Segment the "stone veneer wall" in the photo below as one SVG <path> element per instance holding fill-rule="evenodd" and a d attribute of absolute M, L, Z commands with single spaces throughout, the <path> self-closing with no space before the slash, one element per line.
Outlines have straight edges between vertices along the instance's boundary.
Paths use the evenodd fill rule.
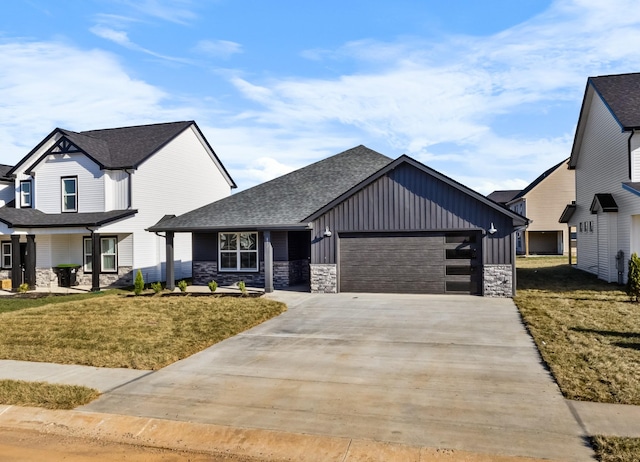
<path fill-rule="evenodd" d="M 491 297 L 513 297 L 513 269 L 512 265 L 484 265 L 483 272 L 484 296 Z"/>
<path fill-rule="evenodd" d="M 100 287 L 119 286 L 124 287 L 133 285 L 133 268 L 129 266 L 118 267 L 118 273 L 104 273 L 100 275 Z M 36 268 L 36 287 L 45 288 L 58 287 L 58 276 L 52 268 Z M 92 277 L 91 273 L 85 274 L 82 268 L 79 268 L 76 279 L 79 285 L 92 286 Z"/>
<path fill-rule="evenodd" d="M 311 293 L 337 293 L 337 264 L 310 264 L 310 277 Z"/>
<path fill-rule="evenodd" d="M 274 288 L 278 289 L 287 288 L 294 285 L 309 282 L 309 266 L 308 259 L 299 259 L 301 260 L 285 261 L 273 261 L 274 275 Z"/>
<path fill-rule="evenodd" d="M 210 281 L 215 280 L 219 286 L 227 286 L 232 285 L 243 280 L 248 287 L 264 287 L 265 283 L 264 276 L 264 263 L 260 262 L 259 272 L 218 272 L 216 261 L 193 261 L 193 285 L 207 285 Z"/>
<path fill-rule="evenodd" d="M 118 273 L 100 273 L 100 287 L 119 286 L 133 286 L 134 271 L 132 267 L 128 266 L 123 266 L 118 268 Z M 76 277 L 77 282 L 81 285 L 92 285 L 92 273 L 85 274 L 82 267 L 80 268 Z M 56 283 L 57 285 L 57 278 Z"/>

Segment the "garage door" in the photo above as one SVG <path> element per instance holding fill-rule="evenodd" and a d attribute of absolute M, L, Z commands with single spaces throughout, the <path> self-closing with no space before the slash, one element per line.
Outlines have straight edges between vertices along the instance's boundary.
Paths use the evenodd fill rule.
<path fill-rule="evenodd" d="M 478 293 L 478 275 L 477 266 L 478 256 L 476 235 L 455 233 L 421 234 L 404 234 L 370 233 L 368 234 L 341 234 L 339 242 L 340 276 L 340 292 L 398 293 Z"/>

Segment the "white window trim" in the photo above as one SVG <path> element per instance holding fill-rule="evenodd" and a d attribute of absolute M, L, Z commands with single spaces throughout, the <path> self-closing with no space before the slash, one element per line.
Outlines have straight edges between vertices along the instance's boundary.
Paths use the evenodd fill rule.
<path fill-rule="evenodd" d="M 12 261 L 13 263 L 12 254 L 12 246 L 11 242 L 2 242 L 1 245 L 1 258 L 2 268 L 7 269 L 13 268 L 12 267 Z M 8 267 L 4 264 L 6 255 L 10 258 L 10 263 Z M 8 251 L 7 253 L 5 249 L 8 247 Z"/>
<path fill-rule="evenodd" d="M 33 185 L 32 181 L 28 180 L 21 180 L 20 183 L 20 208 L 29 208 L 33 207 Z M 28 195 L 24 194 L 23 185 L 29 184 L 29 191 Z M 27 202 L 24 197 L 28 196 L 29 200 Z"/>
<path fill-rule="evenodd" d="M 64 213 L 70 213 L 78 211 L 78 177 L 61 177 L 61 211 Z M 67 194 L 64 187 L 65 181 L 69 180 L 73 180 L 75 184 L 75 194 Z M 75 209 L 65 209 L 65 197 L 74 195 L 75 199 Z"/>
<path fill-rule="evenodd" d="M 106 254 L 101 252 L 101 259 L 100 263 L 101 269 L 100 273 L 110 274 L 114 274 L 118 272 L 118 241 L 117 236 L 108 236 L 102 237 L 101 235 L 100 240 L 100 246 L 102 249 L 102 240 L 114 240 L 115 244 L 114 248 L 115 252 L 112 254 Z M 87 269 L 87 257 L 92 257 L 92 250 L 93 250 L 91 237 L 83 237 L 83 272 L 86 274 L 90 274 L 94 271 Z M 104 259 L 105 255 L 115 255 L 115 269 L 111 270 L 105 270 L 104 263 Z M 90 253 L 86 253 L 86 242 L 89 242 L 91 251 Z"/>
<path fill-rule="evenodd" d="M 218 232 L 218 272 L 259 272 L 259 242 L 258 238 L 259 236 L 258 232 L 245 231 L 237 232 L 229 231 L 231 232 Z M 255 235 L 256 249 L 254 250 L 241 250 L 239 245 L 240 239 L 240 234 L 244 234 L 246 233 Z M 221 250 L 221 236 L 224 234 L 236 234 L 236 241 L 238 244 L 238 248 L 234 250 Z M 252 268 L 240 268 L 240 256 L 244 253 L 256 253 L 256 267 Z M 236 255 L 236 268 L 221 268 L 222 257 L 222 253 L 230 253 L 235 251 Z"/>

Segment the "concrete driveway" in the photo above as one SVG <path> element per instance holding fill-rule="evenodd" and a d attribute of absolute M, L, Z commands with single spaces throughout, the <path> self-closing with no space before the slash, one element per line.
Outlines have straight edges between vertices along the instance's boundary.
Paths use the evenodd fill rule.
<path fill-rule="evenodd" d="M 269 296 L 286 302 L 290 309 L 277 318 L 154 373 L 111 391 L 82 410 L 292 432 L 366 439 L 497 454 L 580 461 L 593 459 L 593 453 L 582 438 L 582 433 L 549 373 L 545 370 L 511 300 L 461 296 L 353 294 L 324 295 L 278 292 Z"/>

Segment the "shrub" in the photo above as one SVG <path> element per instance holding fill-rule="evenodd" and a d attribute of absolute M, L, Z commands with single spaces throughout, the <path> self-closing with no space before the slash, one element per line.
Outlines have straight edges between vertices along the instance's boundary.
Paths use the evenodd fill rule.
<path fill-rule="evenodd" d="M 134 291 L 135 295 L 139 295 L 143 292 L 145 285 L 141 270 L 138 270 L 136 274 L 135 280 L 134 283 Z"/>
<path fill-rule="evenodd" d="M 210 281 L 208 284 L 208 286 L 211 292 L 214 293 L 217 289 L 218 285 L 216 281 Z"/>
<path fill-rule="evenodd" d="M 163 289 L 162 283 L 160 282 L 153 282 L 155 283 L 151 283 L 151 287 L 156 294 L 160 293 Z"/>
<path fill-rule="evenodd" d="M 636 253 L 634 252 L 629 260 L 628 267 L 628 279 L 626 288 L 626 292 L 629 296 L 632 301 L 636 302 L 636 303 L 640 301 L 640 259 Z"/>
<path fill-rule="evenodd" d="M 247 295 L 247 291 L 245 282 L 243 281 L 239 281 L 237 285 L 240 290 L 242 294 L 243 295 Z"/>
<path fill-rule="evenodd" d="M 22 283 L 17 289 L 19 293 L 26 293 L 29 289 L 29 285 L 26 283 Z"/>
<path fill-rule="evenodd" d="M 188 285 L 186 281 L 182 280 L 178 282 L 178 286 L 181 292 L 185 293 Z"/>

